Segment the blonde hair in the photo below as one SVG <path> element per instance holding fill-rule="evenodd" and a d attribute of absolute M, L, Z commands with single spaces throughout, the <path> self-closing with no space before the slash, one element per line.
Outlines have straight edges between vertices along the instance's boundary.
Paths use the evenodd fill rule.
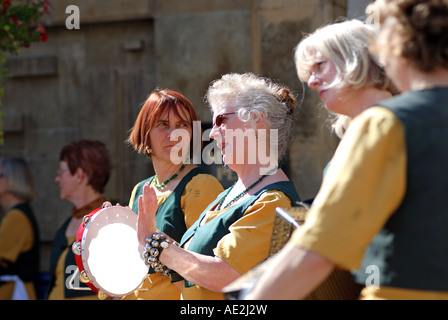
<path fill-rule="evenodd" d="M 18 198 L 27 202 L 30 202 L 36 198 L 36 192 L 35 188 L 34 181 L 31 171 L 26 161 L 22 159 L 18 158 L 4 158 L 0 160 L 0 165 L 2 169 L 4 176 L 7 180 L 7 184 L 6 191 L 12 194 Z"/>
<path fill-rule="evenodd" d="M 307 82 L 309 78 L 312 66 L 317 62 L 316 53 L 318 52 L 332 62 L 335 66 L 337 70 L 337 75 L 329 87 L 341 87 L 349 85 L 356 89 L 369 85 L 395 93 L 396 90 L 392 83 L 386 75 L 383 69 L 379 64 L 376 57 L 369 52 L 369 44 L 377 37 L 378 30 L 372 25 L 364 23 L 358 20 L 350 20 L 342 22 L 336 23 L 319 28 L 313 33 L 305 37 L 295 48 L 294 57 L 298 76 L 301 81 Z"/>

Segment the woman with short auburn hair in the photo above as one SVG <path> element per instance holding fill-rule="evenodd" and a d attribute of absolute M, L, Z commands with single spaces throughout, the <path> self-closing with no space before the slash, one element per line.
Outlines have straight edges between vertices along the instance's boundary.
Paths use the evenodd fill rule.
<path fill-rule="evenodd" d="M 80 287 L 84 287 L 88 290 L 70 290 L 67 286 L 67 281 L 74 271 L 69 268 L 76 265 L 75 256 L 71 248 L 83 218 L 94 210 L 100 208 L 108 199 L 102 195 L 111 175 L 112 163 L 106 146 L 102 141 L 83 139 L 65 145 L 60 152 L 59 160 L 59 166 L 56 172 L 55 182 L 59 185 L 60 199 L 70 202 L 73 206 L 70 215 L 56 232 L 53 242 L 50 260 L 50 272 L 51 278 L 48 300 L 59 300 L 98 299 L 97 295 L 84 284 L 80 283 Z"/>
<path fill-rule="evenodd" d="M 148 97 L 142 107 L 130 132 L 128 141 L 138 153 L 143 153 L 150 160 L 156 174 L 136 184 L 131 194 L 129 205 L 134 212 L 139 214 L 138 202 L 143 193 L 144 186 L 148 185 L 155 189 L 157 206 L 157 228 L 168 235 L 172 239 L 179 242 L 188 228 L 192 226 L 206 206 L 215 199 L 223 189 L 219 181 L 204 168 L 190 162 L 194 151 L 202 146 L 194 146 L 193 131 L 202 135 L 197 114 L 191 102 L 182 94 L 173 90 L 156 88 Z M 146 279 L 136 291 L 122 298 L 126 300 L 180 300 L 180 288 L 155 268 L 150 267 L 148 276 L 150 280 Z"/>

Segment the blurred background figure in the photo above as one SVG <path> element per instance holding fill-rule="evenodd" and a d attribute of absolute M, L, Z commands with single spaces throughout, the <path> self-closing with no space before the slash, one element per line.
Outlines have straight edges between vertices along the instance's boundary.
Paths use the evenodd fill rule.
<path fill-rule="evenodd" d="M 61 199 L 72 203 L 73 207 L 70 217 L 65 221 L 56 233 L 51 251 L 50 270 L 51 279 L 48 299 L 52 300 L 73 299 L 97 299 L 97 294 L 90 290 L 71 290 L 67 288 L 67 280 L 76 269 L 75 257 L 71 249 L 83 217 L 101 206 L 107 199 L 102 195 L 111 173 L 111 163 L 108 150 L 103 142 L 88 140 L 80 140 L 65 146 L 60 153 L 60 161 L 54 181 L 59 185 Z M 85 284 L 79 283 L 83 287 L 88 288 Z"/>
<path fill-rule="evenodd" d="M 310 88 L 317 91 L 326 108 L 336 117 L 333 127 L 337 135 L 342 138 L 351 120 L 368 108 L 378 102 L 393 96 L 397 91 L 391 80 L 387 77 L 385 72 L 378 62 L 377 57 L 369 52 L 369 44 L 378 36 L 378 28 L 355 19 L 335 23 L 321 27 L 303 39 L 297 46 L 295 50 L 295 62 L 299 79 L 307 83 Z M 349 271 L 338 268 L 333 272 L 328 281 L 321 286 L 318 290 L 313 292 L 312 296 L 319 296 L 320 292 L 328 294 L 333 299 L 357 299 L 362 285 L 356 285 Z M 331 159 L 326 168 L 331 164 Z"/>
<path fill-rule="evenodd" d="M 378 30 L 373 25 L 354 19 L 323 26 L 307 36 L 296 46 L 294 58 L 298 76 L 301 81 L 306 82 L 311 89 L 317 91 L 326 108 L 336 117 L 333 127 L 338 137 L 342 137 L 351 120 L 376 102 L 392 97 L 398 91 L 387 76 L 383 68 L 379 63 L 377 56 L 369 52 L 370 43 L 378 36 Z"/>
<path fill-rule="evenodd" d="M 6 212 L 2 219 L 0 226 L 0 300 L 5 300 L 14 299 L 21 300 L 36 300 L 36 282 L 39 269 L 39 232 L 35 217 L 32 209 L 30 203 L 36 196 L 33 178 L 29 167 L 25 160 L 17 158 L 10 158 L 8 159 L 0 159 L 0 206 Z"/>
<path fill-rule="evenodd" d="M 129 205 L 134 212 L 138 213 L 138 201 L 143 192 L 143 186 L 147 183 L 154 187 L 156 193 L 158 206 L 156 218 L 157 228 L 179 242 L 188 228 L 192 226 L 204 209 L 223 191 L 223 187 L 215 177 L 206 173 L 205 169 L 189 163 L 188 154 L 193 157 L 193 140 L 193 131 L 194 125 L 199 125 L 195 132 L 202 137 L 198 117 L 192 103 L 184 96 L 176 91 L 156 89 L 149 95 L 136 120 L 129 137 L 129 143 L 139 152 L 150 158 L 156 175 L 139 182 L 134 188 L 132 192 Z M 165 300 L 180 300 L 180 289 L 167 277 L 155 272 L 151 267 L 149 275 L 151 282 L 146 279 L 141 287 L 149 290 L 137 290 L 133 293 L 128 295 L 125 299 Z M 179 142 L 174 135 L 179 128 L 184 134 Z"/>

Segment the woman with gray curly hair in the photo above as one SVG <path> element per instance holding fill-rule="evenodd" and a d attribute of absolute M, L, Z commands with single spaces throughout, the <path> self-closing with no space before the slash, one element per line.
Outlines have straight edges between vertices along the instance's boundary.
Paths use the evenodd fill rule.
<path fill-rule="evenodd" d="M 214 107 L 232 103 L 238 106 L 237 115 L 239 119 L 249 125 L 252 130 L 248 131 L 254 138 L 257 128 L 257 122 L 262 121 L 266 121 L 269 126 L 269 130 L 268 135 L 273 133 L 277 138 L 265 142 L 271 146 L 270 151 L 274 153 L 270 159 L 276 165 L 284 159 L 287 152 L 289 143 L 291 139 L 291 129 L 296 101 L 295 97 L 288 88 L 282 86 L 266 78 L 260 78 L 251 73 L 241 74 L 232 73 L 224 75 L 221 79 L 216 81 L 210 86 L 206 96 L 206 100 L 213 113 Z M 247 147 L 253 147 L 258 145 L 255 144 Z M 255 155 L 258 150 L 253 150 Z M 261 156 L 259 151 L 257 156 Z M 273 167 L 271 162 L 270 167 Z"/>
<path fill-rule="evenodd" d="M 261 147 L 262 153 L 278 146 L 278 155 L 283 157 L 286 153 L 295 105 L 295 98 L 288 88 L 279 85 L 268 79 L 249 74 L 227 74 L 210 85 L 206 97 L 213 114 L 213 127 L 209 136 L 216 140 L 224 161 L 238 176 L 236 183 L 222 193 L 207 207 L 193 226 L 189 228 L 182 238 L 180 246 L 172 245 L 172 240 L 165 234 L 158 232 L 154 219 L 157 208 L 153 189 L 146 185 L 139 200 L 138 233 L 139 241 L 147 246 L 147 261 L 161 267 L 171 275 L 171 281 L 184 281 L 182 292 L 182 299 L 223 299 L 222 288 L 233 281 L 268 257 L 276 207 L 290 207 L 300 200 L 293 183 L 278 165 L 279 159 L 269 161 L 252 155 Z M 279 143 L 274 146 L 268 142 L 272 141 L 272 135 L 279 137 Z M 237 140 L 238 135 L 243 135 L 245 139 Z"/>

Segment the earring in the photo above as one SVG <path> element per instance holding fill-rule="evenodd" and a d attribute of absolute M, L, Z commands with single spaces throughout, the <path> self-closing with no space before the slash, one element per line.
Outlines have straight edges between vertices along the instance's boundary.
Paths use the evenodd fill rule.
<path fill-rule="evenodd" d="M 151 148 L 147 147 L 145 147 L 145 154 L 146 158 L 151 158 L 152 150 Z"/>

